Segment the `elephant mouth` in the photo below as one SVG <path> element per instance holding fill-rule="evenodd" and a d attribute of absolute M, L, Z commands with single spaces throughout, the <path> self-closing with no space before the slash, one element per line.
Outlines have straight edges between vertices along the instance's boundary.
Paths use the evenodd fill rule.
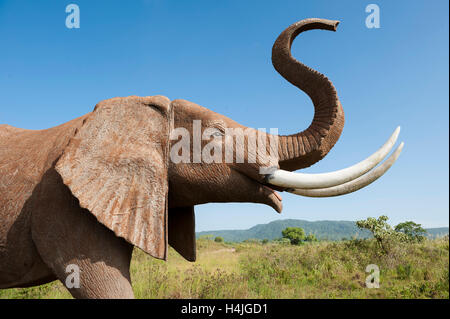
<path fill-rule="evenodd" d="M 273 186 L 268 186 L 264 184 L 260 184 L 260 188 L 261 188 L 264 195 L 264 204 L 266 204 L 270 206 L 274 209 L 279 213 L 283 212 L 282 211 L 282 198 L 280 194 L 275 190 L 271 187 L 275 187 Z"/>
<path fill-rule="evenodd" d="M 233 171 L 237 174 L 233 174 L 233 180 L 234 185 L 240 185 L 236 190 L 240 193 L 236 196 L 240 199 L 233 201 L 242 202 L 250 202 L 264 204 L 269 206 L 279 213 L 283 212 L 282 211 L 282 196 L 276 191 L 284 191 L 286 188 L 268 184 L 263 180 L 259 180 L 253 176 L 242 171 L 238 170 Z"/>
<path fill-rule="evenodd" d="M 245 175 L 244 176 L 248 179 L 254 183 L 257 187 L 256 193 L 259 195 L 255 202 L 259 202 L 267 205 L 272 207 L 276 212 L 281 213 L 283 208 L 282 203 L 282 197 L 279 192 L 282 192 L 286 190 L 286 188 L 269 184 L 255 180 Z"/>
<path fill-rule="evenodd" d="M 282 201 L 282 198 L 280 194 L 276 191 L 270 187 L 266 185 L 263 185 L 263 187 L 267 188 L 269 192 L 272 192 L 276 197 L 279 201 Z"/>

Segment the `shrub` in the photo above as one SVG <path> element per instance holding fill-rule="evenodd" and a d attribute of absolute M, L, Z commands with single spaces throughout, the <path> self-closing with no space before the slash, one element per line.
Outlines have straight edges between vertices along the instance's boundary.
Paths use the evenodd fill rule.
<path fill-rule="evenodd" d="M 243 243 L 249 243 L 251 244 L 256 243 L 260 243 L 260 240 L 255 238 L 250 238 L 245 240 L 244 239 Z"/>
<path fill-rule="evenodd" d="M 305 238 L 305 234 L 303 229 L 299 227 L 287 227 L 282 231 L 282 235 L 284 239 L 285 238 L 289 239 L 291 244 L 294 245 L 299 245 Z"/>
<path fill-rule="evenodd" d="M 215 237 L 214 241 L 220 243 L 224 241 L 222 237 L 218 236 L 219 237 Z"/>
<path fill-rule="evenodd" d="M 422 228 L 420 224 L 417 224 L 411 221 L 406 221 L 395 226 L 395 231 L 404 233 L 406 236 L 406 240 L 410 242 L 421 242 L 425 240 L 425 235 L 427 232 L 426 230 Z"/>
<path fill-rule="evenodd" d="M 313 234 L 308 234 L 305 239 L 305 241 L 310 242 L 314 242 L 318 241 L 315 235 Z"/>
<path fill-rule="evenodd" d="M 408 279 L 411 277 L 412 271 L 412 265 L 409 263 L 405 265 L 398 265 L 396 269 L 397 274 L 397 278 L 402 279 Z"/>
<path fill-rule="evenodd" d="M 274 242 L 280 244 L 287 244 L 287 245 L 291 244 L 291 241 L 287 238 L 277 238 L 279 239 L 275 239 Z"/>
<path fill-rule="evenodd" d="M 396 231 L 387 223 L 388 217 L 383 215 L 378 218 L 378 219 L 370 217 L 365 220 L 361 220 L 356 222 L 357 227 L 369 230 L 373 235 L 382 251 L 387 254 L 391 251 L 393 245 L 397 243 L 404 242 L 408 241 L 407 235 L 401 232 Z"/>

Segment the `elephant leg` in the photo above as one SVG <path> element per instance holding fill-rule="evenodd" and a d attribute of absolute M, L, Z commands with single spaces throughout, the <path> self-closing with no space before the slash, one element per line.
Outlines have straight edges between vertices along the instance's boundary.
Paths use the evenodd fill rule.
<path fill-rule="evenodd" d="M 96 261 L 88 257 L 86 259 L 74 258 L 60 259 L 55 262 L 55 256 L 48 253 L 48 259 L 50 259 L 50 266 L 58 278 L 68 290 L 74 298 L 85 299 L 130 299 L 134 298 L 129 272 L 121 270 L 126 268 L 120 260 Z"/>
<path fill-rule="evenodd" d="M 117 236 L 110 230 L 98 222 L 90 212 L 80 207 L 77 199 L 73 196 L 68 188 L 63 184 L 59 175 L 54 169 L 50 169 L 44 177 L 32 196 L 36 196 L 36 201 L 32 215 L 32 238 L 42 259 L 75 298 L 134 298 L 130 277 L 129 268 L 132 254 L 133 246 Z"/>

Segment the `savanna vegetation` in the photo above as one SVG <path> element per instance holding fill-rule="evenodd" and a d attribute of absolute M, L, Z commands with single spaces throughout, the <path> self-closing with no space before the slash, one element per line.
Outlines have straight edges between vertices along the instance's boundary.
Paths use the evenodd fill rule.
<path fill-rule="evenodd" d="M 137 298 L 449 298 L 449 236 L 436 239 L 423 239 L 415 241 L 392 241 L 383 247 L 376 238 L 335 241 L 304 241 L 299 245 L 292 245 L 289 239 L 274 241 L 251 240 L 239 243 L 229 243 L 209 237 L 198 239 L 198 260 L 194 263 L 187 262 L 173 250 L 169 250 L 169 258 L 167 262 L 157 260 L 136 249 L 132 261 L 131 269 L 134 292 Z M 0 290 L 0 298 L 71 298 L 60 282 L 54 282 L 43 286 L 21 289 Z M 367 275 L 366 267 L 371 264 L 377 265 L 380 271 L 379 288 L 366 288 Z"/>
<path fill-rule="evenodd" d="M 318 240 L 333 241 L 338 241 L 347 238 L 372 238 L 372 233 L 366 229 L 359 228 L 354 221 L 310 221 L 295 219 L 286 219 L 282 220 L 277 220 L 264 224 L 260 224 L 244 230 L 225 230 L 207 231 L 199 232 L 197 236 L 204 236 L 209 235 L 213 237 L 222 237 L 224 241 L 235 242 L 241 242 L 250 238 L 261 240 L 267 239 L 272 240 L 279 238 L 282 231 L 288 227 L 298 227 L 303 229 L 306 234 L 313 234 Z M 442 227 L 438 228 L 431 228 L 425 229 L 427 238 L 441 237 L 449 233 L 448 227 Z M 412 225 L 403 225 L 405 232 Z"/>

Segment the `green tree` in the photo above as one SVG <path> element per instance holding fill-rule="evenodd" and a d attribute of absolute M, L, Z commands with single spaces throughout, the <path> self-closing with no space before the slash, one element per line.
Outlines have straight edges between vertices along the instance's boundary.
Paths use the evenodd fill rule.
<path fill-rule="evenodd" d="M 303 229 L 299 227 L 287 227 L 282 231 L 282 235 L 284 239 L 285 238 L 289 239 L 292 245 L 299 245 L 305 238 L 305 233 Z"/>
<path fill-rule="evenodd" d="M 406 221 L 395 226 L 395 231 L 404 233 L 407 237 L 409 242 L 421 242 L 425 240 L 425 236 L 427 232 L 426 230 L 421 227 L 421 224 L 414 223 L 413 221 Z"/>
<path fill-rule="evenodd" d="M 361 220 L 356 222 L 357 227 L 369 230 L 373 235 L 382 250 L 387 254 L 390 250 L 392 245 L 399 242 L 403 242 L 407 241 L 407 237 L 404 233 L 395 231 L 391 226 L 387 223 L 388 217 L 382 214 L 378 219 L 370 217 L 365 220 Z"/>
<path fill-rule="evenodd" d="M 214 241 L 217 242 L 223 242 L 223 238 L 218 236 L 219 237 L 215 237 Z"/>
<path fill-rule="evenodd" d="M 266 244 L 270 241 L 267 239 L 263 239 L 262 242 L 262 244 Z"/>

